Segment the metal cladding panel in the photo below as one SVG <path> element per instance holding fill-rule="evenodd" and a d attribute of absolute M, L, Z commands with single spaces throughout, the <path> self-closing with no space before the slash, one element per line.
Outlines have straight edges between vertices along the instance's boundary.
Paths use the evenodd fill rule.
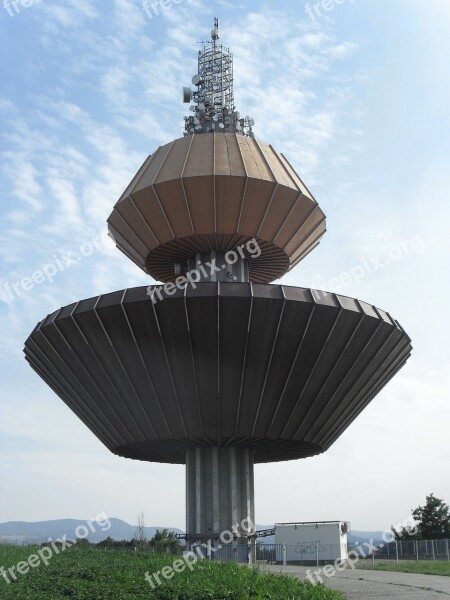
<path fill-rule="evenodd" d="M 287 161 L 275 152 L 272 147 L 240 134 L 216 134 L 211 133 L 183 137 L 159 148 L 145 163 L 115 207 L 108 221 L 110 231 L 119 249 L 134 262 L 157 280 L 174 281 L 173 262 L 184 261 L 185 255 L 178 256 L 169 250 L 181 249 L 191 258 L 206 237 L 209 241 L 208 250 L 218 250 L 224 236 L 229 236 L 226 251 L 235 249 L 240 240 L 257 239 L 266 253 L 265 259 L 256 262 L 250 274 L 251 281 L 267 283 L 281 276 L 308 253 L 318 243 L 325 231 L 324 216 L 317 204 Z"/>
<path fill-rule="evenodd" d="M 185 190 L 182 179 L 181 178 L 154 185 L 154 189 L 171 228 L 176 238 L 181 238 L 193 234 L 194 230 L 191 218 L 190 209 L 188 204 L 188 200 L 185 195 Z M 181 198 L 185 196 L 185 202 L 174 202 L 174 198 Z"/>
<path fill-rule="evenodd" d="M 142 190 L 154 184 L 156 178 L 167 157 L 174 142 L 169 143 L 161 146 L 151 155 L 151 159 L 148 164 L 146 169 L 142 173 L 135 185 L 128 194 L 133 194 Z M 121 202 L 127 199 L 122 197 Z"/>
<path fill-rule="evenodd" d="M 246 361 L 248 345 L 248 325 L 251 320 L 253 300 L 251 294 L 238 296 L 231 290 L 227 291 L 228 286 L 221 286 L 220 292 L 219 333 L 220 337 L 219 376 L 219 414 L 221 438 L 227 441 L 232 440 L 237 434 L 241 404 L 243 401 L 242 386 L 246 372 Z"/>
<path fill-rule="evenodd" d="M 194 135 L 192 141 L 189 153 L 187 157 L 185 168 L 183 175 L 186 178 L 211 176 L 215 173 L 214 166 L 214 134 L 210 135 Z M 178 139 L 173 143 L 179 143 Z"/>
<path fill-rule="evenodd" d="M 184 178 L 184 185 L 191 218 L 193 224 L 194 234 L 201 235 L 209 234 L 215 231 L 214 179 L 212 175 L 208 176 L 201 176 L 189 178 Z"/>
<path fill-rule="evenodd" d="M 185 137 L 180 139 L 178 143 L 172 142 L 166 155 L 155 176 L 153 183 L 154 185 L 179 179 L 182 177 L 190 147 L 193 140 L 188 137 Z"/>
<path fill-rule="evenodd" d="M 124 207 L 119 203 L 117 207 L 117 212 L 121 219 L 112 219 L 112 222 L 115 222 L 118 229 L 122 231 L 122 240 L 124 236 L 128 237 L 129 231 L 134 232 L 135 238 L 134 247 L 136 247 L 136 242 L 141 254 L 143 246 L 144 248 L 155 247 L 158 243 L 158 241 L 138 210 L 132 211 L 124 210 Z"/>
<path fill-rule="evenodd" d="M 153 159 L 153 155 L 149 155 L 143 163 L 134 177 L 123 193 L 119 200 L 117 204 L 123 200 L 123 199 L 128 198 L 129 194 L 136 188 L 139 182 L 145 173 L 147 173 L 150 164 Z"/>
<path fill-rule="evenodd" d="M 290 188 L 278 186 L 275 191 L 272 199 L 269 205 L 259 232 L 261 238 L 273 242 L 283 227 L 293 208 L 300 197 L 299 192 Z M 297 223 L 298 227 L 302 223 Z"/>
<path fill-rule="evenodd" d="M 164 211 L 157 195 L 153 187 L 147 187 L 140 191 L 134 192 L 127 204 L 127 211 L 139 213 L 149 228 L 157 242 L 154 246 L 149 246 L 150 250 L 172 239 L 174 235 L 169 223 L 167 216 Z M 117 246 L 122 250 L 126 249 L 125 243 Z M 114 210 L 108 220 L 111 229 L 111 220 Z"/>
<path fill-rule="evenodd" d="M 247 177 L 247 173 L 245 169 L 244 161 L 239 147 L 238 136 L 231 134 L 221 135 L 215 137 L 221 138 L 225 137 L 227 145 L 227 158 L 230 175 L 236 177 Z M 227 168 L 227 162 L 220 168 L 216 167 L 216 174 L 222 174 L 223 170 Z"/>
<path fill-rule="evenodd" d="M 214 162 L 214 172 L 216 176 L 220 175 L 228 177 L 232 174 L 229 158 L 229 152 L 234 150 L 227 145 L 227 134 L 223 134 L 218 136 L 214 136 L 213 142 Z M 241 176 L 245 177 L 245 172 L 242 168 Z"/>
<path fill-rule="evenodd" d="M 225 176 L 216 176 L 215 182 L 216 213 L 218 222 L 222 223 L 222 234 L 230 234 L 234 235 L 238 228 L 239 221 L 241 214 L 242 199 L 245 192 L 246 180 L 244 177 L 236 177 L 231 180 Z"/>
<path fill-rule="evenodd" d="M 247 179 L 241 206 L 241 212 L 239 222 L 239 230 L 245 235 L 251 237 L 258 234 L 264 221 L 265 216 L 270 206 L 274 194 L 277 188 L 276 183 L 269 182 L 257 179 Z M 258 202 L 254 202 L 255 198 L 258 198 Z"/>
<path fill-rule="evenodd" d="M 352 299 L 307 289 L 244 283 L 203 283 L 169 295 L 156 286 L 153 291 L 153 301 L 146 287 L 120 291 L 83 301 L 52 314 L 39 324 L 25 343 L 26 358 L 33 368 L 110 450 L 119 455 L 145 460 L 183 463 L 186 450 L 197 447 L 235 447 L 252 449 L 256 463 L 313 456 L 329 447 L 376 394 L 407 360 L 411 347 L 409 337 L 386 313 Z"/>
<path fill-rule="evenodd" d="M 298 235 L 304 235 L 305 225 L 311 221 L 312 214 L 316 208 L 312 207 L 310 202 L 307 202 L 305 197 L 303 194 L 296 197 L 296 199 L 289 213 L 286 217 L 282 225 L 272 241 L 282 247 L 286 247 L 292 239 Z"/>

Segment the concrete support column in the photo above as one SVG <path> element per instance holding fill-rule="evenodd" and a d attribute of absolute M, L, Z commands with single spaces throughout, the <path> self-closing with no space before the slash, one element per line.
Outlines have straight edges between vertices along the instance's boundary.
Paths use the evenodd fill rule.
<path fill-rule="evenodd" d="M 224 539 L 219 536 L 224 532 L 239 532 L 232 541 L 228 534 L 225 543 L 246 544 L 250 542 L 247 533 L 254 534 L 254 464 L 252 451 L 248 449 L 230 448 L 196 448 L 186 452 L 186 509 L 187 516 L 186 529 L 190 543 L 200 540 L 204 542 L 210 539 L 213 544 L 224 544 Z M 250 527 L 250 532 L 244 529 Z M 252 547 L 255 539 L 252 538 Z"/>

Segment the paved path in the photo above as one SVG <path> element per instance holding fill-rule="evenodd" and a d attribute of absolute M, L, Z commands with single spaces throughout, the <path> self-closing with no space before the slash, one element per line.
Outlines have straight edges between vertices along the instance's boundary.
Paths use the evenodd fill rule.
<path fill-rule="evenodd" d="M 450 577 L 429 575 L 403 573 L 384 571 L 354 570 L 348 569 L 342 572 L 338 572 L 332 577 L 328 578 L 324 577 L 324 582 L 327 587 L 343 592 L 348 600 L 386 600 L 390 599 L 401 600 L 450 600 Z M 261 569 L 276 572 L 288 573 L 301 579 L 305 579 L 307 567 L 271 565 L 261 565 Z"/>

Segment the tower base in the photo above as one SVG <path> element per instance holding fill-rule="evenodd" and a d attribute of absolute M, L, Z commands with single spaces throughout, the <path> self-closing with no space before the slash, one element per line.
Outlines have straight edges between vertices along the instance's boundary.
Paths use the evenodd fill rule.
<path fill-rule="evenodd" d="M 209 543 L 215 546 L 229 544 L 239 545 L 246 544 L 254 545 L 255 535 L 254 516 L 254 462 L 252 450 L 237 448 L 197 448 L 186 451 L 186 530 L 188 544 L 197 543 Z"/>

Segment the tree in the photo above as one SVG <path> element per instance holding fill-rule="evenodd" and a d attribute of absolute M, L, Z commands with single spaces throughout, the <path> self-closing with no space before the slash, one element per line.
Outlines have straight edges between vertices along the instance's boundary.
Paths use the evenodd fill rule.
<path fill-rule="evenodd" d="M 445 539 L 450 537 L 450 508 L 443 500 L 436 498 L 432 492 L 430 495 L 426 497 L 426 503 L 424 507 L 420 506 L 412 511 L 412 516 L 418 523 L 418 528 L 422 539 Z"/>
<path fill-rule="evenodd" d="M 450 507 L 442 500 L 436 497 L 432 493 L 426 497 L 426 502 L 424 506 L 420 506 L 411 511 L 413 519 L 417 523 L 415 527 L 409 526 L 403 527 L 398 531 L 392 526 L 392 530 L 397 540 L 444 539 L 450 538 Z"/>
<path fill-rule="evenodd" d="M 181 551 L 182 546 L 179 540 L 176 536 L 176 533 L 167 529 L 163 529 L 161 530 L 157 529 L 155 534 L 149 542 L 149 546 L 154 547 L 163 552 L 177 553 Z"/>

